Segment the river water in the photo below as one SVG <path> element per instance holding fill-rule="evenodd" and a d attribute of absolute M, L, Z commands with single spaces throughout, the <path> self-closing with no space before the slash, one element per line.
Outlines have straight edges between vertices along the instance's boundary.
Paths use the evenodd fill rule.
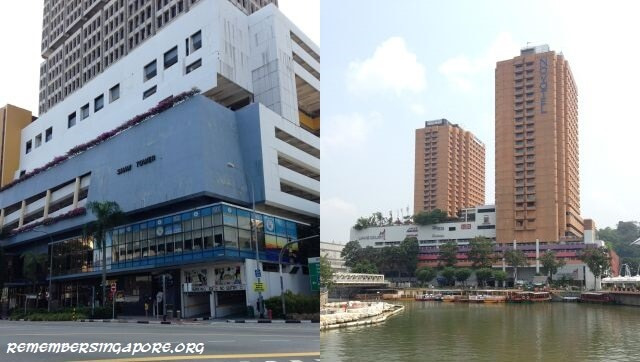
<path fill-rule="evenodd" d="M 404 311 L 379 325 L 321 332 L 321 355 L 323 361 L 564 361 L 640 361 L 640 308 L 634 307 L 571 303 L 499 304 L 481 304 L 426 302 L 406 302 Z"/>

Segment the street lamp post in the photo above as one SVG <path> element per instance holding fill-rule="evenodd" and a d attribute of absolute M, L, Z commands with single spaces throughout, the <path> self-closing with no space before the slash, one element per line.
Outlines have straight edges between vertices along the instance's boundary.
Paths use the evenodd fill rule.
<path fill-rule="evenodd" d="M 52 284 L 52 268 L 53 246 L 53 240 L 52 236 L 48 233 L 42 230 L 32 229 L 31 231 L 44 234 L 45 235 L 49 237 L 50 241 L 50 254 L 49 275 L 49 284 L 47 300 L 47 304 L 48 312 L 52 311 L 51 310 L 51 306 Z"/>
<path fill-rule="evenodd" d="M 280 279 L 281 299 L 283 315 L 286 320 L 286 308 L 284 290 L 283 276 L 282 267 L 282 258 L 284 250 L 290 245 L 299 243 L 301 241 L 319 237 L 319 234 L 310 236 L 291 241 L 285 244 L 281 249 L 279 255 L 279 275 Z"/>
<path fill-rule="evenodd" d="M 245 178 L 246 183 L 251 186 L 251 190 L 252 212 L 250 226 L 251 224 L 251 244 L 255 239 L 256 257 L 256 277 L 260 283 L 260 276 L 258 278 L 260 267 L 259 245 L 257 236 L 254 237 L 254 233 L 257 232 L 256 228 L 254 224 L 256 219 L 255 193 L 254 186 L 254 182 L 249 182 L 249 178 L 245 170 L 240 168 L 236 167 L 234 163 L 228 162 L 226 167 L 232 168 L 238 170 L 242 172 Z M 260 318 L 264 318 L 264 309 L 262 292 L 258 290 L 258 307 L 260 315 Z"/>

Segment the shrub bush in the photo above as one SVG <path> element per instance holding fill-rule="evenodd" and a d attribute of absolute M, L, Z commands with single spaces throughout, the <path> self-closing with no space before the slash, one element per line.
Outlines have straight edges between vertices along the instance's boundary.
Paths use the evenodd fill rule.
<path fill-rule="evenodd" d="M 285 291 L 285 297 L 286 309 L 288 314 L 308 314 L 319 313 L 320 308 L 319 297 L 317 294 L 308 295 L 300 294 L 296 294 L 290 291 Z M 277 296 L 265 300 L 265 306 L 267 309 L 271 309 L 274 317 L 283 317 L 282 312 L 281 297 Z"/>

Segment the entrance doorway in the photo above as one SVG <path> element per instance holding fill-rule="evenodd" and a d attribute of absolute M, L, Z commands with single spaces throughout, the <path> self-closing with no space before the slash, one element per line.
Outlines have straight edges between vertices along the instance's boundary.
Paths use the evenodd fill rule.
<path fill-rule="evenodd" d="M 246 290 L 240 290 L 238 291 L 219 291 L 214 293 L 216 294 L 215 301 L 215 317 L 219 318 L 232 315 L 245 315 L 247 307 L 246 302 Z M 256 306 L 253 306 L 255 311 Z"/>

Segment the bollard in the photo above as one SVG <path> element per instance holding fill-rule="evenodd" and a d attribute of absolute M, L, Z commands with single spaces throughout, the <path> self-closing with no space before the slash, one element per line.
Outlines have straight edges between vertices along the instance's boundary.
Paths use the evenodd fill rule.
<path fill-rule="evenodd" d="M 72 320 L 75 321 L 76 319 L 76 309 L 74 306 L 72 314 Z"/>

